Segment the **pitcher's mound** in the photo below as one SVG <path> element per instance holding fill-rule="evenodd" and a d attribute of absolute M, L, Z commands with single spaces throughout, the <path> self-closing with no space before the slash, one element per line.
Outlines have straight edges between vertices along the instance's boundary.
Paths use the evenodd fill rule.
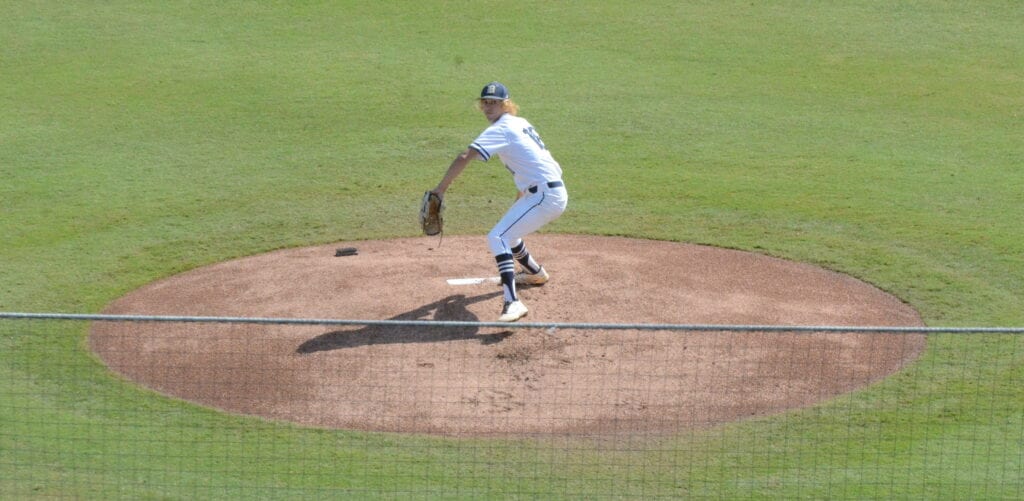
<path fill-rule="evenodd" d="M 471 436 L 549 434 L 665 433 L 810 405 L 866 385 L 898 370 L 923 351 L 923 334 L 776 333 L 439 327 L 335 327 L 239 324 L 99 323 L 94 325 L 90 338 L 91 348 L 116 372 L 160 392 L 228 411 L 322 427 Z M 686 244 L 608 237 L 543 234 L 527 239 L 528 247 L 552 276 L 545 286 L 519 289 L 521 298 L 530 309 L 526 322 L 920 326 L 918 314 L 901 301 L 863 282 L 816 267 L 751 253 Z M 446 237 L 439 249 L 436 237 L 352 242 L 274 252 L 204 267 L 151 284 L 114 302 L 104 313 L 117 314 L 379 320 L 383 319 L 495 321 L 503 304 L 500 288 L 492 282 L 450 286 L 447 279 L 491 277 L 497 272 L 483 237 Z"/>

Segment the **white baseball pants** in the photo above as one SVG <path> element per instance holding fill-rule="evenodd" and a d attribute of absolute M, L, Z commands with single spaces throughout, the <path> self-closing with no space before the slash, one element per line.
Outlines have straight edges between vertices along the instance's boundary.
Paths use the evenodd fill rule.
<path fill-rule="evenodd" d="M 515 202 L 488 235 L 488 245 L 495 256 L 512 253 L 511 249 L 519 244 L 524 237 L 538 230 L 545 225 L 559 217 L 564 211 L 568 202 L 568 195 L 564 186 L 550 188 L 541 183 L 532 194 L 528 189 L 521 198 Z"/>

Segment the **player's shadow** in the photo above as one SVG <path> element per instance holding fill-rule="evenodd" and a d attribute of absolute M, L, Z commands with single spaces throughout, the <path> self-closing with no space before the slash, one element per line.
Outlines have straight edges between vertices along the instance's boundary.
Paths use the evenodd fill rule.
<path fill-rule="evenodd" d="M 328 332 L 306 341 L 297 348 L 297 353 L 304 354 L 369 345 L 407 343 L 425 343 L 478 338 L 483 345 L 497 343 L 511 335 L 511 330 L 492 334 L 479 335 L 479 328 L 475 326 L 460 326 L 454 327 L 432 326 L 371 325 L 360 328 L 355 327 Z M 494 298 L 503 294 L 499 291 L 471 297 L 463 295 L 454 295 L 395 316 L 388 320 L 414 320 L 465 321 L 474 322 L 479 321 L 478 317 L 467 309 L 469 305 Z"/>

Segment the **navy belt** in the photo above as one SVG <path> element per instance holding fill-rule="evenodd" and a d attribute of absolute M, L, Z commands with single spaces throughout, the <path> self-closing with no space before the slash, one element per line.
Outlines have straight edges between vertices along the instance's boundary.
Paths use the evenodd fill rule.
<path fill-rule="evenodd" d="M 553 181 L 545 184 L 549 188 L 554 188 L 563 187 L 564 183 L 561 181 Z M 530 193 L 536 193 L 538 189 L 538 185 L 530 186 L 527 191 Z"/>

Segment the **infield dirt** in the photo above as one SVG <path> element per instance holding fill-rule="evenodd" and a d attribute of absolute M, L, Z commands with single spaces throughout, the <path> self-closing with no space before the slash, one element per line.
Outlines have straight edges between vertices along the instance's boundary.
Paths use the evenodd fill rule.
<path fill-rule="evenodd" d="M 721 332 L 382 326 L 333 327 L 238 324 L 133 323 L 98 322 L 90 332 L 90 347 L 114 372 L 164 394 L 227 411 L 319 427 L 464 436 L 512 436 L 562 434 L 671 433 L 815 404 L 876 382 L 917 358 L 925 347 L 924 335 L 897 334 Z M 921 326 L 919 314 L 897 298 L 857 279 L 813 266 L 747 252 L 687 244 L 611 237 L 545 234 L 528 238 L 529 248 L 552 275 L 548 285 L 519 289 L 530 311 L 524 322 L 774 325 Z M 147 285 L 113 302 L 103 313 L 116 314 L 380 320 L 391 319 L 494 321 L 501 310 L 501 290 L 493 283 L 453 286 L 446 279 L 495 276 L 495 266 L 482 236 L 448 236 L 439 248 L 437 237 L 348 242 L 271 252 L 203 267 Z M 357 247 L 356 255 L 335 256 L 338 247 Z"/>

